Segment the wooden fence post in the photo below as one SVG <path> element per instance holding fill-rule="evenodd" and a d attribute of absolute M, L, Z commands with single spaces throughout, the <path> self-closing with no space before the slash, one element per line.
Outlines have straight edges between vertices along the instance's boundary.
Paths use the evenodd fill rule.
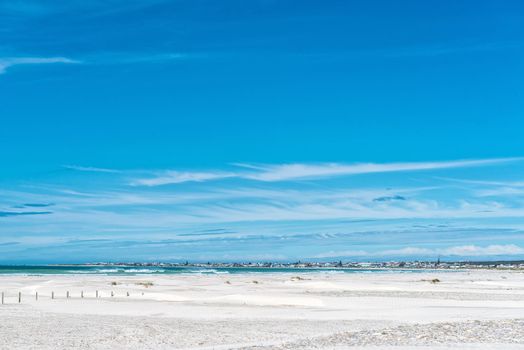
<path fill-rule="evenodd" d="M 21 292 L 19 292 L 18 295 L 18 303 L 21 303 Z"/>
<path fill-rule="evenodd" d="M 54 299 L 54 291 L 52 291 L 51 295 L 51 299 Z"/>
<path fill-rule="evenodd" d="M 35 300 L 38 301 L 38 292 L 36 292 L 35 295 Z"/>

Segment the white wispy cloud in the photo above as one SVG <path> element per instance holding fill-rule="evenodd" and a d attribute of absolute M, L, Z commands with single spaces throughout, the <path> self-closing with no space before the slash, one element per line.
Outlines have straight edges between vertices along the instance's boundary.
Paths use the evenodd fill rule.
<path fill-rule="evenodd" d="M 488 256 L 511 255 L 524 255 L 524 248 L 513 244 L 507 244 L 505 245 L 490 245 L 486 246 L 468 245 L 453 246 L 440 249 L 435 249 L 415 247 L 408 247 L 397 249 L 377 251 L 353 250 L 335 251 L 331 251 L 318 254 L 312 257 L 320 259 L 325 258 L 348 257 L 366 257 L 371 258 L 378 257 L 401 256 L 424 256 L 437 255 L 463 257 Z"/>
<path fill-rule="evenodd" d="M 155 53 L 147 54 L 122 52 L 123 53 L 107 53 L 82 57 L 82 59 L 78 60 L 65 57 L 0 57 L 0 74 L 5 74 L 10 67 L 20 65 L 62 64 L 118 64 L 156 63 L 185 60 L 204 57 L 204 54 L 195 54 L 171 52 L 169 53 Z"/>
<path fill-rule="evenodd" d="M 459 160 L 434 162 L 373 163 L 346 164 L 342 163 L 326 163 L 310 164 L 302 163 L 280 164 L 269 164 L 257 165 L 240 163 L 232 164 L 238 168 L 232 172 L 209 171 L 204 172 L 178 171 L 169 171 L 158 172 L 148 178 L 143 178 L 132 181 L 132 185 L 156 186 L 181 183 L 191 181 L 206 181 L 227 178 L 236 178 L 267 182 L 289 181 L 307 179 L 319 179 L 333 177 L 377 173 L 398 172 L 432 170 L 442 169 L 485 166 L 522 160 L 522 158 L 495 158 L 493 159 Z"/>
<path fill-rule="evenodd" d="M 150 53 L 132 52 L 107 52 L 83 57 L 83 61 L 88 64 L 99 64 L 108 65 L 121 64 L 158 63 L 174 61 L 179 61 L 200 58 L 206 57 L 206 55 L 202 53 L 167 52 L 154 52 Z"/>
<path fill-rule="evenodd" d="M 92 172 L 113 173 L 118 173 L 122 172 L 120 170 L 105 168 L 94 167 L 86 166 L 69 165 L 65 165 L 62 167 L 72 170 L 87 172 Z"/>
<path fill-rule="evenodd" d="M 297 163 L 293 164 L 271 165 L 266 165 L 255 167 L 248 165 L 251 169 L 259 170 L 258 172 L 242 175 L 246 178 L 263 181 L 281 181 L 299 179 L 305 179 L 329 177 L 347 175 L 393 172 L 428 170 L 469 167 L 483 166 L 520 160 L 522 158 L 497 158 L 493 159 L 461 160 L 434 162 L 415 162 L 393 163 L 368 163 L 356 164 L 326 163 L 314 165 Z"/>
<path fill-rule="evenodd" d="M 376 219 L 383 220 L 406 219 L 443 219 L 476 218 L 481 219 L 490 218 L 519 217 L 524 215 L 524 208 L 514 208 L 495 202 L 471 203 L 462 203 L 458 205 L 442 203 L 432 200 L 417 200 L 403 201 L 396 203 L 375 203 L 371 204 L 352 200 L 343 200 L 321 203 L 316 202 L 296 203 L 291 201 L 270 202 L 209 204 L 190 208 L 190 214 L 201 221 L 218 222 L 239 222 L 256 221 L 265 222 L 292 221 L 302 221 L 348 219 Z"/>
<path fill-rule="evenodd" d="M 495 188 L 478 190 L 474 192 L 476 196 L 481 197 L 491 197 L 512 196 L 516 196 L 520 197 L 524 195 L 524 188 L 522 187 L 499 187 Z"/>
<path fill-rule="evenodd" d="M 488 197 L 515 196 L 519 197 L 524 195 L 524 181 L 500 181 L 480 180 L 460 179 L 440 177 L 440 179 L 447 181 L 459 183 L 467 185 L 473 185 L 473 193 L 478 197 Z"/>
<path fill-rule="evenodd" d="M 524 254 L 524 248 L 513 244 L 506 245 L 491 245 L 484 247 L 477 246 L 473 245 L 467 245 L 451 247 L 440 251 L 444 255 L 465 256 L 478 256 L 501 255 L 517 255 Z"/>
<path fill-rule="evenodd" d="M 524 181 L 500 181 L 480 180 L 462 179 L 443 177 L 437 177 L 437 179 L 460 183 L 477 185 L 496 186 L 505 186 L 524 187 Z"/>
<path fill-rule="evenodd" d="M 133 180 L 130 185 L 141 186 L 157 186 L 171 184 L 175 184 L 187 182 L 200 182 L 212 180 L 228 178 L 229 177 L 235 177 L 236 175 L 232 173 L 222 172 L 189 172 L 169 171 L 165 171 L 156 177 Z"/>
<path fill-rule="evenodd" d="M 18 65 L 29 65 L 52 64 L 60 63 L 63 64 L 76 64 L 82 62 L 64 57 L 7 57 L 5 58 L 0 58 L 0 74 L 4 74 L 10 67 Z"/>
<path fill-rule="evenodd" d="M 74 175 L 74 182 L 42 185 L 26 184 L 17 191 L 1 189 L 0 211 L 8 212 L 21 203 L 57 203 L 53 208 L 53 215 L 19 216 L 2 219 L 10 225 L 0 225 L 0 234 L 8 235 L 14 228 L 19 232 L 53 235 L 58 225 L 65 236 L 72 232 L 76 234 L 106 233 L 117 236 L 130 235 L 133 231 L 137 235 L 165 235 L 168 239 L 192 229 L 217 225 L 240 228 L 243 232 L 268 236 L 278 232 L 282 237 L 270 237 L 267 241 L 287 242 L 290 233 L 313 234 L 341 233 L 353 237 L 367 237 L 366 232 L 392 232 L 388 244 L 407 246 L 401 250 L 384 250 L 382 255 L 424 255 L 428 256 L 460 254 L 473 256 L 495 254 L 518 254 L 520 247 L 486 246 L 492 244 L 520 243 L 515 232 L 504 238 L 487 232 L 488 239 L 464 239 L 458 232 L 456 239 L 446 241 L 454 249 L 441 250 L 435 245 L 420 247 L 410 245 L 424 244 L 426 228 L 411 234 L 410 222 L 458 223 L 468 228 L 490 227 L 523 229 L 524 206 L 519 201 L 502 198 L 474 197 L 472 189 L 482 189 L 491 185 L 466 184 L 459 189 L 453 184 L 430 186 L 421 175 L 414 182 L 409 176 L 400 188 L 381 178 L 367 183 L 365 187 L 357 183 L 336 181 L 317 183 L 304 182 L 282 183 L 275 181 L 217 181 L 223 178 L 236 177 L 267 172 L 266 166 L 233 167 L 233 171 L 181 171 L 119 170 L 75 165 L 66 167 L 79 171 L 107 173 L 108 184 L 99 181 L 86 187 L 76 181 L 84 179 L 91 182 L 90 172 L 83 177 Z M 357 246 L 356 250 L 331 256 L 349 256 L 374 257 L 374 247 Z M 143 176 L 145 181 L 133 187 L 127 186 L 134 177 Z M 188 186 L 154 187 L 166 183 L 185 183 L 194 182 Z M 413 240 L 398 242 L 396 236 L 413 235 Z M 216 180 L 203 186 L 193 183 Z M 400 197 L 404 200 L 375 200 Z M 327 235 L 324 242 L 337 239 Z M 316 251 L 330 250 L 335 244 Z M 430 173 L 426 180 L 434 180 L 434 175 Z"/>
<path fill-rule="evenodd" d="M 392 191 L 381 189 L 320 189 L 316 187 L 297 189 L 258 189 L 254 187 L 225 189 L 198 186 L 188 191 L 181 188 L 150 189 L 141 187 L 97 190 L 88 193 L 61 189 L 40 189 L 41 193 L 0 191 L 8 206 L 4 208 L 21 203 L 56 203 L 52 225 L 61 220 L 69 221 L 73 217 L 79 222 L 88 222 L 93 224 L 135 226 L 154 228 L 172 228 L 190 225 L 225 223 L 250 223 L 257 222 L 264 225 L 277 225 L 281 222 L 307 222 L 333 220 L 363 220 L 434 219 L 448 220 L 475 219 L 478 225 L 489 220 L 497 218 L 517 219 L 524 216 L 524 206 L 491 200 L 454 198 L 448 199 L 432 198 L 433 189 L 427 194 L 426 188 L 396 189 L 393 193 L 406 195 L 405 200 L 391 201 L 377 201 L 373 199 L 389 195 Z M 436 195 L 442 196 L 441 189 Z"/>

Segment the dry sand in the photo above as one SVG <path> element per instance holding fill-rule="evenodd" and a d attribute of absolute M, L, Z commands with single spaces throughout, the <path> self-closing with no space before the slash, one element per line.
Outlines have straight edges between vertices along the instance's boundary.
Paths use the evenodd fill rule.
<path fill-rule="evenodd" d="M 345 274 L 318 273 L 211 275 L 150 275 L 123 277 L 89 275 L 49 276 L 0 276 L 0 289 L 6 293 L 5 304 L 0 306 L 0 349 L 369 349 L 524 349 L 524 273 L 516 271 L 463 271 L 451 272 Z M 18 291 L 22 291 L 22 303 L 18 304 Z M 55 300 L 49 298 L 54 290 Z M 100 298 L 94 298 L 98 289 Z M 71 298 L 65 298 L 68 290 Z M 431 283 L 436 278 L 441 282 Z M 36 291 L 40 299 L 35 300 Z"/>

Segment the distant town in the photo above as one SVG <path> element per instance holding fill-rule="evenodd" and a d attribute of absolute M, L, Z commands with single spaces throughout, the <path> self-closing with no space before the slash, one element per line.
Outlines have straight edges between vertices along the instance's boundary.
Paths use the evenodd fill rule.
<path fill-rule="evenodd" d="M 438 260 L 436 261 L 401 261 L 379 262 L 345 262 L 341 261 L 329 262 L 261 262 L 225 263 L 211 262 L 203 263 L 177 262 L 173 263 L 161 262 L 100 262 L 85 264 L 82 265 L 99 266 L 121 266 L 144 267 L 187 267 L 210 268 L 316 268 L 342 268 L 365 269 L 524 269 L 524 260 L 512 261 L 480 261 L 474 262 L 470 261 L 444 262 Z"/>

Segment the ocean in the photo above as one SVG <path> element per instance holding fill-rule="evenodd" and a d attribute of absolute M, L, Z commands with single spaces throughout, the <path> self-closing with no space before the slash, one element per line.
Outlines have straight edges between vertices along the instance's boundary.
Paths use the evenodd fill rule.
<path fill-rule="evenodd" d="M 29 266 L 22 265 L 18 266 L 0 266 L 0 275 L 25 275 L 29 276 L 52 275 L 83 275 L 85 274 L 92 275 L 125 276 L 142 275 L 161 275 L 194 274 L 208 275 L 217 274 L 232 274 L 251 273 L 256 274 L 273 273 L 318 273 L 335 274 L 358 273 L 405 273 L 420 272 L 425 271 L 420 269 L 378 269 L 348 268 L 283 268 L 277 267 L 273 268 L 261 267 L 197 267 L 193 266 L 183 267 L 135 266 L 116 266 L 108 265 L 104 266 L 96 265 L 49 265 Z"/>

